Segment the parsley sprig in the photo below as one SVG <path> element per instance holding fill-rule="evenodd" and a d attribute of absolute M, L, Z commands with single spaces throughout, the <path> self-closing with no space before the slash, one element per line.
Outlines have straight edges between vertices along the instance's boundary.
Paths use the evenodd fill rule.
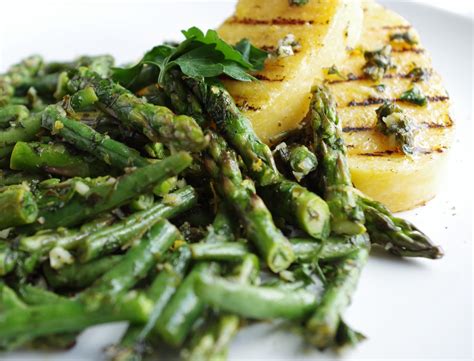
<path fill-rule="evenodd" d="M 113 79 L 125 86 L 130 86 L 139 75 L 145 65 L 156 66 L 159 70 L 158 83 L 162 83 L 165 75 L 171 68 L 178 67 L 186 76 L 210 78 L 224 75 L 240 81 L 251 81 L 256 79 L 249 73 L 263 69 L 264 63 L 268 53 L 253 46 L 246 38 L 242 40 L 234 46 L 232 46 L 220 38 L 216 31 L 210 29 L 205 33 L 196 27 L 192 27 L 187 30 L 182 30 L 185 40 L 175 46 L 166 44 L 156 46 L 146 53 L 136 65 L 128 68 L 114 68 Z"/>

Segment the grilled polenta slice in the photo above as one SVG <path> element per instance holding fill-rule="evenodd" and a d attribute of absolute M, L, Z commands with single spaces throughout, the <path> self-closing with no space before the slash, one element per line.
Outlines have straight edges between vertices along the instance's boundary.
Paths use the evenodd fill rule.
<path fill-rule="evenodd" d="M 434 197 L 442 174 L 452 136 L 453 122 L 449 114 L 449 98 L 442 85 L 441 78 L 432 68 L 430 57 L 420 43 L 418 35 L 408 22 L 397 14 L 371 1 L 363 1 L 364 21 L 360 44 L 342 64 L 336 64 L 340 79 L 335 79 L 335 75 L 329 75 L 326 82 L 336 99 L 349 155 L 349 163 L 354 184 L 366 194 L 384 203 L 393 211 L 408 210 L 424 203 Z M 411 157 L 404 155 L 389 138 L 379 132 L 376 127 L 376 109 L 386 100 L 395 101 L 418 127 L 415 140 L 415 155 Z M 387 72 L 381 80 L 373 81 L 365 76 L 362 70 L 365 62 L 363 50 L 377 50 L 385 45 L 392 45 L 391 57 L 394 67 Z M 412 88 L 415 84 L 427 98 L 427 105 L 419 106 L 400 99 L 402 93 Z M 423 71 L 426 79 L 414 83 L 410 73 L 415 67 Z M 392 40 L 402 36 L 410 41 Z"/>
<path fill-rule="evenodd" d="M 267 50 L 276 54 L 266 61 L 265 69 L 255 75 L 261 81 L 248 83 L 230 80 L 225 81 L 225 85 L 238 105 L 251 120 L 255 130 L 263 141 L 268 142 L 295 127 L 304 118 L 309 106 L 311 88 L 317 78 L 322 79 L 324 75 L 324 68 L 343 61 L 347 54 L 346 47 L 355 45 L 360 34 L 362 23 L 362 13 L 360 2 L 355 0 L 311 0 L 306 4 L 299 6 L 291 6 L 288 0 L 239 0 L 234 16 L 226 20 L 218 30 L 220 36 L 230 43 L 235 43 L 244 38 L 248 39 L 256 46 Z M 283 56 L 281 41 L 290 34 L 295 41 L 289 56 Z"/>

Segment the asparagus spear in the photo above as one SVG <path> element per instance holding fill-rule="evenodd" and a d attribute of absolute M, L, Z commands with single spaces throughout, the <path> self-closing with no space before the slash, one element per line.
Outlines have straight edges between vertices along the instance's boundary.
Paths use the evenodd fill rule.
<path fill-rule="evenodd" d="M 94 155 L 99 159 L 112 166 L 122 170 L 126 167 L 131 167 L 136 166 L 141 167 L 150 163 L 147 160 L 139 155 L 138 151 L 99 133 L 87 125 L 69 118 L 64 110 L 58 105 L 51 105 L 46 108 L 42 117 L 42 126 L 50 130 L 53 134 L 57 134 L 79 149 L 90 153 Z"/>
<path fill-rule="evenodd" d="M 23 172 L 19 172 L 8 170 L 0 169 L 0 187 L 11 185 L 16 185 L 24 182 L 28 184 L 42 179 L 40 176 L 28 174 Z"/>
<path fill-rule="evenodd" d="M 314 141 L 314 147 L 320 160 L 321 166 L 320 179 L 324 192 L 324 197 L 328 204 L 331 211 L 331 228 L 334 233 L 353 235 L 365 232 L 364 221 L 364 214 L 357 203 L 352 184 L 349 168 L 347 164 L 346 148 L 342 139 L 341 124 L 336 112 L 336 104 L 328 89 L 316 86 L 313 90 L 313 96 L 310 107 L 310 117 Z"/>
<path fill-rule="evenodd" d="M 190 244 L 193 259 L 197 261 L 227 261 L 231 262 L 239 261 L 243 259 L 243 257 L 249 254 L 249 250 L 248 246 L 244 243 L 240 242 L 223 242 L 215 243 L 201 242 Z"/>
<path fill-rule="evenodd" d="M 3 106 L 10 103 L 10 101 L 14 94 L 14 88 L 11 81 L 11 77 L 7 74 L 1 74 L 0 77 L 0 106 Z"/>
<path fill-rule="evenodd" d="M 282 142 L 275 148 L 274 152 L 277 152 L 282 160 L 288 167 L 291 171 L 293 175 L 299 183 L 305 176 L 317 169 L 318 162 L 315 154 L 304 145 L 298 144 L 293 144 L 289 146 Z"/>
<path fill-rule="evenodd" d="M 172 256 L 169 265 L 165 264 L 163 268 L 154 280 L 147 291 L 147 294 L 149 298 L 155 301 L 154 309 L 152 315 L 140 334 L 140 338 L 144 340 L 156 326 L 157 321 L 171 297 L 176 292 L 177 288 L 184 278 L 191 259 L 189 250 L 187 246 L 183 245 L 176 250 Z"/>
<path fill-rule="evenodd" d="M 25 82 L 29 81 L 37 75 L 41 69 L 43 65 L 43 59 L 37 55 L 33 55 L 24 59 L 20 62 L 12 66 L 8 69 L 6 73 L 0 76 L 0 81 L 9 84 L 14 88 L 24 83 Z"/>
<path fill-rule="evenodd" d="M 146 351 L 146 342 L 150 337 L 160 315 L 180 284 L 188 267 L 190 259 L 190 253 L 189 248 L 185 246 L 181 246 L 174 253 L 169 263 L 165 264 L 146 292 L 147 296 L 154 301 L 153 311 L 145 325 L 131 325 L 121 340 L 119 345 L 113 346 L 112 351 L 112 361 L 141 361 Z"/>
<path fill-rule="evenodd" d="M 45 257 L 52 249 L 58 247 L 67 250 L 75 249 L 85 237 L 109 225 L 114 221 L 114 217 L 110 215 L 104 215 L 84 224 L 79 229 L 69 229 L 61 227 L 54 229 L 41 230 L 30 236 L 21 236 L 17 242 L 19 250 L 36 255 L 41 259 Z"/>
<path fill-rule="evenodd" d="M 209 147 L 209 156 L 205 160 L 205 164 L 209 172 L 216 181 L 217 188 L 221 195 L 229 204 L 233 206 L 243 224 L 248 239 L 253 242 L 272 271 L 278 272 L 288 268 L 295 258 L 289 242 L 281 232 L 274 224 L 270 213 L 263 202 L 252 189 L 252 184 L 248 181 L 247 186 L 243 181 L 236 156 L 228 147 L 224 139 L 214 133 L 210 134 L 211 139 Z"/>
<path fill-rule="evenodd" d="M 437 259 L 443 257 L 443 252 L 441 247 L 434 245 L 430 238 L 413 225 L 411 222 L 395 216 L 381 203 L 371 199 L 360 192 L 358 192 L 359 203 L 365 212 L 367 229 L 372 243 L 381 246 L 394 255 L 405 257 L 422 257 L 432 259 Z"/>
<path fill-rule="evenodd" d="M 202 103 L 211 119 L 216 122 L 217 126 L 242 158 L 249 172 L 256 181 L 258 186 L 262 188 L 268 187 L 265 192 L 271 199 L 276 200 L 271 205 L 273 211 L 278 211 L 282 207 L 276 207 L 276 203 L 286 203 L 291 211 L 281 213 L 288 222 L 295 224 L 315 238 L 323 238 L 328 235 L 329 227 L 329 210 L 325 202 L 316 195 L 296 183 L 284 179 L 277 169 L 270 148 L 259 139 L 253 130 L 250 120 L 243 115 L 226 89 L 219 83 L 191 78 L 185 79 L 195 95 Z"/>
<path fill-rule="evenodd" d="M 198 333 L 196 338 L 191 341 L 191 346 L 183 352 L 185 359 L 192 360 L 213 360 L 226 359 L 228 347 L 232 339 L 237 332 L 240 325 L 240 320 L 239 316 L 232 314 L 221 314 L 211 327 L 201 333 Z M 258 277 L 259 269 L 259 262 L 257 257 L 252 254 L 246 254 L 243 259 L 237 270 L 236 279 L 235 281 L 240 284 L 251 284 L 255 282 Z"/>
<path fill-rule="evenodd" d="M 186 152 L 180 152 L 167 158 L 156 164 L 151 164 L 136 170 L 117 179 L 108 178 L 104 181 L 96 180 L 88 185 L 82 180 L 73 179 L 73 181 L 66 184 L 66 187 L 74 187 L 75 191 L 70 199 L 64 204 L 59 204 L 55 202 L 51 207 L 47 205 L 40 210 L 41 223 L 37 223 L 32 226 L 33 230 L 76 225 L 82 221 L 98 214 L 118 207 L 134 199 L 137 195 L 145 193 L 152 189 L 153 186 L 167 178 L 176 175 L 184 169 L 191 163 L 192 159 Z"/>
<path fill-rule="evenodd" d="M 30 88 L 34 88 L 40 96 L 52 97 L 57 87 L 58 80 L 59 78 L 59 74 L 50 74 L 40 75 L 29 79 L 25 79 L 22 83 L 17 85 L 15 89 L 15 94 L 19 96 L 23 96 L 27 93 Z"/>
<path fill-rule="evenodd" d="M 75 91 L 88 87 L 92 87 L 96 93 L 99 99 L 99 104 L 104 111 L 119 119 L 125 126 L 137 129 L 153 141 L 160 141 L 177 148 L 192 151 L 201 151 L 206 144 L 206 140 L 200 128 L 193 118 L 186 116 L 178 116 L 174 114 L 167 108 L 150 104 L 135 96 L 130 92 L 118 84 L 108 79 L 102 79 L 95 73 L 85 68 L 81 68 L 71 72 L 71 79 L 69 83 L 69 89 Z"/>
<path fill-rule="evenodd" d="M 89 263 L 81 264 L 75 263 L 71 265 L 64 267 L 59 270 L 55 270 L 48 264 L 43 265 L 43 272 L 49 285 L 55 289 L 82 289 L 89 286 L 107 271 L 116 265 L 121 260 L 122 256 L 118 255 L 112 255 L 88 262 Z"/>
<path fill-rule="evenodd" d="M 62 103 L 67 112 L 73 114 L 78 111 L 84 111 L 90 108 L 99 100 L 92 87 L 88 87 L 79 90 L 71 95 L 66 95 L 63 99 Z"/>
<path fill-rule="evenodd" d="M 26 309 L 27 305 L 20 299 L 14 290 L 9 287 L 2 281 L 0 281 L 0 314 L 10 311 L 15 310 L 21 311 Z M 10 351 L 15 349 L 21 346 L 25 343 L 30 341 L 32 337 L 25 335 L 21 335 L 10 339 L 0 338 L 0 351 Z"/>
<path fill-rule="evenodd" d="M 135 297 L 126 299 L 127 304 L 114 307 L 108 304 L 103 305 L 98 309 L 91 311 L 81 302 L 72 300 L 68 302 L 58 302 L 50 304 L 31 306 L 24 309 L 11 309 L 1 314 L 0 321 L 0 340 L 6 341 L 19 337 L 26 337 L 33 338 L 38 336 L 68 332 L 79 331 L 93 325 L 118 321 L 145 322 L 148 316 L 151 307 L 150 302 L 147 298 L 136 296 Z"/>
<path fill-rule="evenodd" d="M 326 240 L 320 242 L 313 239 L 301 238 L 294 238 L 290 239 L 297 261 L 304 263 L 311 263 L 315 261 L 329 262 L 341 259 L 353 253 L 361 246 L 367 244 L 367 234 L 364 234 L 352 236 L 342 236 L 332 235 Z"/>
<path fill-rule="evenodd" d="M 91 111 L 75 111 L 69 115 L 76 120 L 89 126 L 98 132 L 122 143 L 124 143 L 135 148 L 145 147 L 148 140 L 146 137 L 132 129 L 125 128 L 121 123 L 101 111 Z"/>
<path fill-rule="evenodd" d="M 208 232 L 202 241 L 202 242 L 213 243 L 213 244 L 229 242 L 235 240 L 239 233 L 239 226 L 238 222 L 235 218 L 228 204 L 222 200 L 219 199 L 218 201 L 217 211 L 214 219 L 212 225 L 208 228 Z"/>
<path fill-rule="evenodd" d="M 299 182 L 303 177 L 304 177 L 316 169 L 317 165 L 317 159 L 314 155 L 306 146 L 302 145 L 291 145 L 289 148 L 289 156 L 288 160 L 292 170 L 293 174 Z"/>
<path fill-rule="evenodd" d="M 82 293 L 81 298 L 92 305 L 96 304 L 98 300 L 102 300 L 108 297 L 112 298 L 123 293 L 133 287 L 141 278 L 145 277 L 150 269 L 157 261 L 180 236 L 179 232 L 176 227 L 167 221 L 163 219 L 155 224 L 146 234 L 139 243 L 132 247 L 120 261 L 97 280 L 92 286 Z"/>
<path fill-rule="evenodd" d="M 366 337 L 361 333 L 352 329 L 341 319 L 337 332 L 335 341 L 336 345 L 335 345 L 337 350 L 347 347 L 352 347 L 366 339 Z"/>
<path fill-rule="evenodd" d="M 23 301 L 28 305 L 41 305 L 55 303 L 66 302 L 70 302 L 70 299 L 59 295 L 55 293 L 39 287 L 28 284 L 20 284 L 17 289 L 18 293 Z"/>
<path fill-rule="evenodd" d="M 346 307 L 349 305 L 351 296 L 355 289 L 363 267 L 367 261 L 369 254 L 369 244 L 367 239 L 366 245 L 362 246 L 342 260 L 335 266 L 331 267 L 332 274 L 326 276 L 327 282 L 325 286 L 325 290 L 320 303 L 306 323 L 306 335 L 309 342 L 321 349 L 324 349 L 334 344 L 338 329 L 341 323 L 341 316 Z"/>
<path fill-rule="evenodd" d="M 197 263 L 192 269 L 171 299 L 169 303 L 165 308 L 156 322 L 154 329 L 167 343 L 174 345 L 181 345 L 191 329 L 204 310 L 204 306 L 201 300 L 195 295 L 194 288 L 194 284 L 196 277 L 208 268 L 214 269 L 218 266 L 214 263 L 208 264 L 204 263 Z M 226 207 L 221 204 L 210 231 L 204 239 L 205 242 L 212 243 L 224 242 L 228 240 L 232 239 L 232 223 L 228 217 L 227 211 Z"/>
<path fill-rule="evenodd" d="M 0 281 L 0 313 L 12 309 L 26 309 L 26 304 L 18 296 L 13 289 L 9 287 L 2 281 Z"/>
<path fill-rule="evenodd" d="M 14 273 L 15 277 L 22 279 L 33 272 L 39 261 L 39 257 L 35 255 L 29 255 L 24 252 L 17 250 L 14 242 L 4 242 L 0 241 L 0 277 L 6 276 L 6 275 Z"/>
<path fill-rule="evenodd" d="M 294 290 L 290 293 L 286 290 L 273 287 L 259 287 L 255 286 L 238 284 L 217 276 L 213 276 L 207 272 L 200 275 L 197 279 L 195 284 L 195 288 L 198 295 L 203 301 L 221 310 L 231 312 L 244 317 L 259 319 L 283 318 L 288 319 L 298 319 L 306 315 L 314 310 L 318 301 L 315 295 L 308 291 L 302 289 L 298 290 Z"/>
<path fill-rule="evenodd" d="M 23 105 L 8 105 L 0 108 L 0 128 L 4 128 L 9 126 L 10 122 L 17 122 L 27 118 L 30 113 L 28 109 Z"/>
<path fill-rule="evenodd" d="M 177 113 L 192 116 L 201 127 L 207 124 L 206 117 L 200 104 L 196 98 L 185 86 L 182 81 L 180 72 L 172 69 L 166 72 L 162 85 L 155 83 L 147 86 L 139 91 L 138 95 L 143 96 L 151 103 L 157 105 L 171 106 Z"/>
<path fill-rule="evenodd" d="M 10 169 L 25 171 L 32 173 L 44 172 L 69 177 L 86 177 L 102 175 L 107 173 L 105 164 L 76 153 L 76 154 L 63 144 L 59 143 L 46 143 L 30 142 L 28 143 L 19 141 L 14 147 L 10 159 Z"/>
<path fill-rule="evenodd" d="M 30 70 L 14 82 L 16 95 L 25 95 L 30 88 L 34 88 L 41 96 L 52 98 L 60 87 L 61 88 L 62 72 L 76 68 L 80 66 L 87 66 L 94 71 L 103 77 L 108 76 L 113 65 L 114 61 L 112 57 L 107 54 L 102 56 L 83 56 L 71 62 L 67 63 L 54 62 L 44 64 L 41 59 L 37 58 L 38 65 Z M 57 96 L 62 98 L 61 90 L 60 88 Z"/>
<path fill-rule="evenodd" d="M 0 281 L 0 314 L 4 313 L 9 311 L 16 310 L 20 311 L 26 309 L 27 305 L 19 298 L 15 291 Z M 30 341 L 32 338 L 27 335 L 20 335 L 13 338 L 5 339 L 7 338 L 0 338 L 0 351 L 11 351 L 21 346 L 25 343 Z"/>
<path fill-rule="evenodd" d="M 215 361 L 227 359 L 228 347 L 233 338 L 237 332 L 240 325 L 240 320 L 238 316 L 230 314 L 225 314 L 210 322 L 203 325 L 196 333 L 196 339 L 191 341 L 191 346 L 187 349 L 183 350 L 181 354 L 183 359 L 193 361 L 204 360 Z"/>
<path fill-rule="evenodd" d="M 181 114 L 186 114 L 193 117 L 200 126 L 204 126 L 208 123 L 206 117 L 205 113 L 199 101 L 192 92 L 189 91 L 183 82 L 180 75 L 181 75 L 180 71 L 176 69 L 172 69 L 166 73 L 162 83 L 164 88 L 163 90 L 167 95 L 174 110 Z"/>
<path fill-rule="evenodd" d="M 270 184 L 278 182 L 280 177 L 270 150 L 256 135 L 253 129 L 249 119 L 244 116 L 237 107 L 233 99 L 227 91 L 220 83 L 201 80 L 193 78 L 186 78 L 185 81 L 204 107 L 211 118 L 224 133 L 229 142 L 235 147 L 247 166 L 252 175 L 260 186 L 264 186 Z"/>
<path fill-rule="evenodd" d="M 0 229 L 3 229 L 14 226 L 29 224 L 35 221 L 38 215 L 38 207 L 33 195 L 27 185 L 22 184 L 20 185 L 13 185 L 1 188 L 0 189 Z"/>
<path fill-rule="evenodd" d="M 74 60 L 70 62 L 50 62 L 45 64 L 43 70 L 44 74 L 58 73 L 71 70 L 81 66 L 86 66 L 90 68 L 101 76 L 104 77 L 110 75 L 111 68 L 114 64 L 114 60 L 112 56 L 108 55 L 99 55 L 97 56 L 81 56 Z"/>
<path fill-rule="evenodd" d="M 343 258 L 356 251 L 356 249 L 367 242 L 367 235 L 363 234 L 349 237 L 347 236 L 330 236 L 327 240 L 321 241 L 310 238 L 293 238 L 289 239 L 297 261 L 301 263 L 311 263 L 315 261 L 330 262 Z M 249 247 L 245 243 L 239 242 L 226 242 L 215 244 L 210 244 L 202 242 L 190 244 L 193 258 L 198 261 L 228 261 L 233 262 L 240 261 L 250 253 Z"/>
<path fill-rule="evenodd" d="M 197 296 L 194 291 L 194 284 L 199 275 L 205 272 L 211 265 L 204 263 L 198 263 L 190 272 L 183 281 L 162 312 L 155 325 L 154 330 L 165 341 L 169 344 L 174 346 L 178 346 L 182 344 L 189 331 L 195 322 L 202 313 L 204 309 L 204 304 L 200 297 Z"/>
<path fill-rule="evenodd" d="M 260 188 L 259 191 L 263 199 L 274 214 L 298 225 L 311 236 L 320 239 L 326 238 L 330 234 L 329 211 L 327 204 L 318 196 L 314 193 L 308 191 L 298 183 L 284 179 L 276 183 Z"/>
<path fill-rule="evenodd" d="M 20 119 L 15 123 L 8 128 L 0 131 L 0 149 L 5 148 L 10 146 L 12 147 L 19 141 L 30 141 L 34 139 L 41 129 L 41 113 L 35 113 L 24 119 Z M 10 150 L 8 154 L 12 151 Z"/>
<path fill-rule="evenodd" d="M 134 213 L 113 225 L 97 231 L 83 239 L 79 248 L 80 258 L 82 262 L 86 262 L 112 252 L 124 246 L 132 244 L 134 240 L 138 239 L 158 221 L 162 218 L 171 218 L 189 209 L 196 204 L 197 198 L 195 190 L 191 186 L 187 186 L 167 196 L 160 202 L 155 203 L 152 207 L 146 210 Z"/>
<path fill-rule="evenodd" d="M 91 153 L 99 159 L 112 166 L 121 170 L 125 168 L 134 166 L 139 167 L 144 166 L 150 163 L 147 159 L 143 158 L 135 149 L 131 148 L 126 145 L 101 134 L 85 124 L 73 120 L 66 116 L 64 111 L 58 104 L 47 108 L 44 113 L 43 118 L 42 125 L 47 128 L 54 134 L 59 134 L 68 142 L 72 144 L 79 149 Z M 156 194 L 163 195 L 169 192 L 177 178 L 171 177 L 155 187 L 154 191 Z M 83 92 L 88 91 L 92 91 L 95 97 L 95 92 L 89 87 L 81 90 L 74 94 L 71 99 L 71 104 L 74 108 L 74 97 Z M 83 98 L 88 96 L 86 95 L 80 97 L 82 102 L 89 102 Z M 95 98 L 90 95 L 89 97 Z"/>

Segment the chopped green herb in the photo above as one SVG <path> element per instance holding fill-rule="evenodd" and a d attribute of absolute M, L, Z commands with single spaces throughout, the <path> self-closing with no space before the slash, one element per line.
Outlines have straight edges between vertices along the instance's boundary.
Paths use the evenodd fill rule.
<path fill-rule="evenodd" d="M 376 84 L 378 85 L 374 85 L 373 87 L 377 92 L 382 93 L 385 91 L 386 87 L 386 85 L 384 84 Z"/>
<path fill-rule="evenodd" d="M 378 50 L 374 51 L 364 51 L 364 57 L 366 62 L 363 68 L 364 74 L 374 81 L 381 79 L 385 74 L 388 69 L 392 66 L 391 55 L 392 49 L 390 45 L 387 45 L 382 48 Z"/>
<path fill-rule="evenodd" d="M 287 34 L 284 38 L 278 40 L 278 46 L 276 50 L 272 53 L 272 56 L 279 57 L 284 57 L 293 56 L 295 52 L 301 49 L 301 45 L 296 39 L 294 35 L 290 33 L 291 34 Z"/>
<path fill-rule="evenodd" d="M 429 77 L 429 72 L 424 68 L 418 67 L 414 67 L 407 75 L 407 77 L 411 79 L 414 82 L 426 81 Z"/>
<path fill-rule="evenodd" d="M 249 72 L 263 69 L 264 62 L 268 55 L 265 51 L 253 47 L 248 40 L 244 39 L 234 47 L 222 40 L 214 30 L 208 30 L 205 34 L 196 27 L 181 31 L 186 39 L 176 46 L 168 44 L 156 46 L 145 54 L 141 61 L 131 68 L 113 68 L 113 78 L 125 86 L 130 86 L 137 78 L 145 65 L 155 66 L 160 70 L 158 81 L 161 84 L 167 71 L 176 66 L 186 75 L 192 77 L 202 77 L 207 78 L 214 77 L 224 74 L 239 81 L 251 81 L 256 79 Z"/>
<path fill-rule="evenodd" d="M 383 134 L 393 138 L 393 139 L 405 154 L 414 154 L 414 134 L 415 128 L 413 125 L 412 121 L 403 111 L 399 106 L 391 102 L 386 102 L 376 110 L 377 118 L 377 127 Z"/>
<path fill-rule="evenodd" d="M 414 86 L 414 87 L 404 92 L 400 97 L 401 100 L 405 101 L 421 106 L 423 106 L 427 104 L 427 99 L 426 97 L 417 86 Z"/>
<path fill-rule="evenodd" d="M 351 73 L 348 73 L 347 75 L 347 79 L 350 80 L 357 80 L 358 78 L 355 74 Z"/>
<path fill-rule="evenodd" d="M 301 6 L 306 4 L 310 1 L 308 0 L 289 0 L 290 7 L 291 6 Z"/>
<path fill-rule="evenodd" d="M 333 65 L 330 67 L 325 69 L 328 76 L 336 76 L 342 79 L 346 79 L 346 77 L 339 71 L 335 65 Z"/>
<path fill-rule="evenodd" d="M 414 45 L 418 43 L 418 39 L 416 37 L 412 32 L 408 31 L 407 31 L 403 33 L 394 33 L 390 35 L 390 41 L 400 42 L 404 42 L 411 45 Z"/>

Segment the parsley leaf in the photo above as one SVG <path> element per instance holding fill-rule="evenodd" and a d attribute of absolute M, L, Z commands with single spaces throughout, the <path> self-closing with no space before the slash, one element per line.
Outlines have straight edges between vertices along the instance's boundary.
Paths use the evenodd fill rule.
<path fill-rule="evenodd" d="M 220 38 L 216 31 L 210 29 L 205 33 L 196 27 L 181 31 L 186 39 L 176 46 L 166 45 L 158 45 L 146 53 L 140 62 L 129 68 L 113 68 L 113 78 L 124 86 L 129 87 L 138 79 L 145 65 L 159 68 L 158 83 L 162 82 L 167 71 L 173 67 L 179 67 L 184 74 L 191 77 L 202 77 L 206 78 L 215 77 L 224 74 L 234 79 L 242 81 L 251 81 L 256 79 L 249 72 L 263 69 L 264 63 L 269 53 L 255 47 L 245 38 L 233 47 Z"/>
<path fill-rule="evenodd" d="M 247 62 L 251 64 L 255 70 L 262 70 L 264 66 L 264 63 L 268 56 L 267 52 L 253 46 L 248 39 L 243 39 L 237 43 L 234 47 L 242 56 Z"/>
<path fill-rule="evenodd" d="M 174 47 L 166 45 L 161 45 L 155 47 L 146 53 L 140 62 L 133 66 L 129 68 L 116 68 L 118 67 L 112 69 L 112 76 L 114 80 L 127 87 L 140 75 L 142 69 L 145 64 L 152 64 L 157 66 L 161 69 L 160 67 L 166 58 L 170 56 L 173 52 Z"/>

